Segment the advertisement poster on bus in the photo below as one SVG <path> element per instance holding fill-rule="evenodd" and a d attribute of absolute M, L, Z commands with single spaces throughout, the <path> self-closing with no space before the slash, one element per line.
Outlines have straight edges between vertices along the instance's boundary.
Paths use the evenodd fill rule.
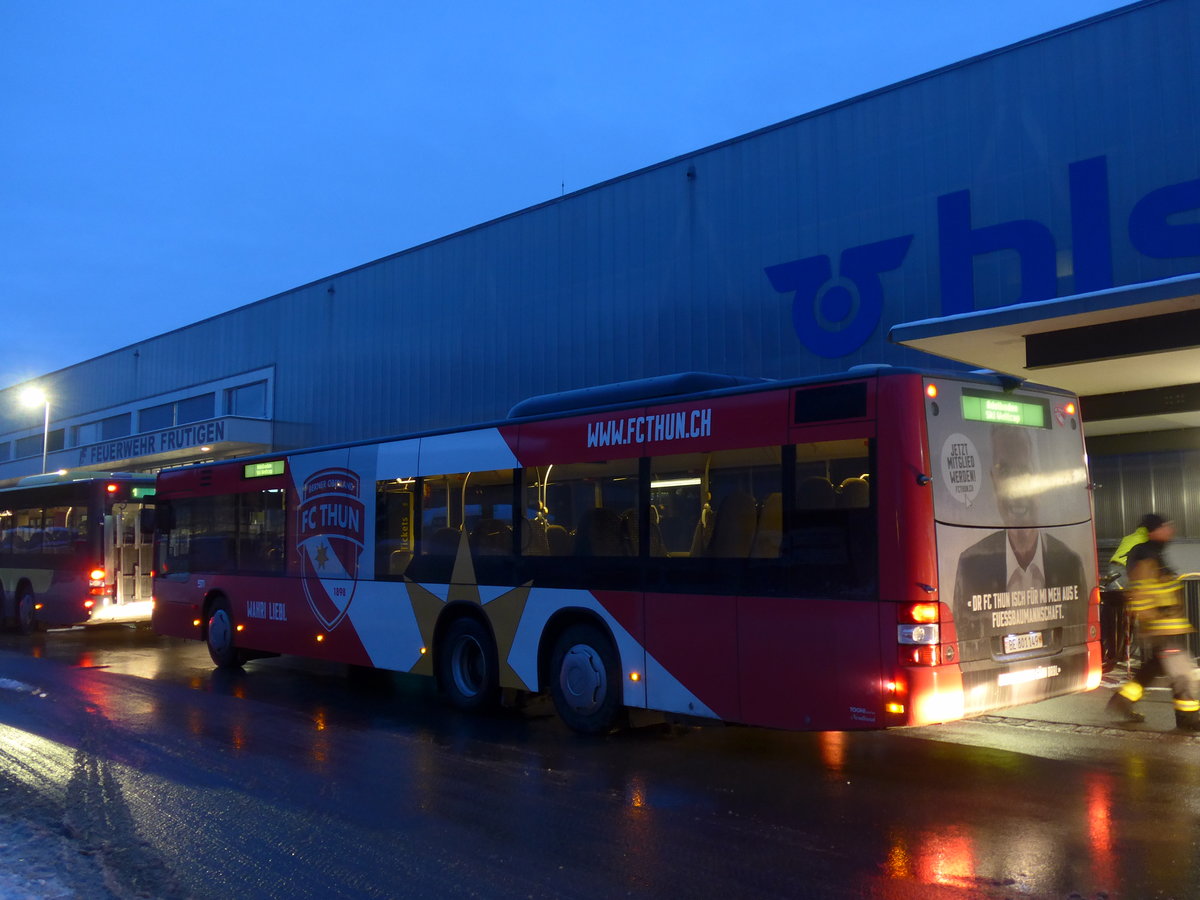
<path fill-rule="evenodd" d="M 937 403 L 929 403 L 928 426 L 934 474 L 933 482 L 941 597 L 951 605 L 962 661 L 989 658 L 1016 662 L 1054 654 L 1064 644 L 1064 628 L 1086 624 L 1088 597 L 1094 582 L 1094 549 L 1081 430 L 1071 398 L 946 384 Z M 1024 668 L 1041 679 L 1062 674 L 1053 666 Z"/>

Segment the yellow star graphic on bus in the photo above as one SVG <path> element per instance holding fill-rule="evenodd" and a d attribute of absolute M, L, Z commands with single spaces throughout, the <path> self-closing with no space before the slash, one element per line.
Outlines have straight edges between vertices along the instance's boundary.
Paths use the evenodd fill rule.
<path fill-rule="evenodd" d="M 436 623 L 446 605 L 453 603 L 468 603 L 482 608 L 491 624 L 496 643 L 500 686 L 526 690 L 530 689 L 511 667 L 508 660 L 531 586 L 527 584 L 509 590 L 485 603 L 481 596 L 467 537 L 464 532 L 460 537 L 451 580 L 444 600 L 421 585 L 411 581 L 406 585 L 425 651 L 409 671 L 415 674 L 434 675 L 432 653 Z"/>

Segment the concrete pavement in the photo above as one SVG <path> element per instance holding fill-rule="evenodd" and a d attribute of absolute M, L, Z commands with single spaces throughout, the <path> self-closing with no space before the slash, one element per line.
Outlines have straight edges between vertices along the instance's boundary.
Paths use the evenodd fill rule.
<path fill-rule="evenodd" d="M 1001 721 L 1010 725 L 1023 725 L 1040 730 L 1071 731 L 1082 733 L 1122 734 L 1143 739 L 1154 739 L 1168 735 L 1175 739 L 1183 738 L 1200 742 L 1200 734 L 1176 731 L 1171 690 L 1164 681 L 1148 689 L 1136 709 L 1145 716 L 1145 723 L 1125 723 L 1116 721 L 1106 712 L 1106 705 L 1116 688 L 1127 679 L 1124 667 L 1120 666 L 1104 676 L 1101 686 L 1092 691 L 1004 709 L 979 719 Z"/>

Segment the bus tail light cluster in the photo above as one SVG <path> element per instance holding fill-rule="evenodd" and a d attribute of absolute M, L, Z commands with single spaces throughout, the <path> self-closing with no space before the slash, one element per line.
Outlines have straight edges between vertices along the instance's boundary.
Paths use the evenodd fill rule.
<path fill-rule="evenodd" d="M 94 596 L 102 596 L 107 593 L 108 587 L 106 575 L 106 571 L 102 568 L 97 567 L 93 569 L 88 573 L 89 595 Z"/>
<path fill-rule="evenodd" d="M 899 664 L 909 666 L 936 666 L 942 662 L 940 604 L 933 602 L 923 602 L 898 606 L 899 623 L 897 627 L 898 655 Z"/>
<path fill-rule="evenodd" d="M 1085 690 L 1092 690 L 1100 685 L 1103 674 L 1102 652 L 1100 638 L 1100 627 L 1101 589 L 1097 586 L 1092 589 L 1088 609 L 1088 671 Z"/>
<path fill-rule="evenodd" d="M 905 717 L 908 687 L 902 676 L 883 682 L 884 694 L 884 710 L 890 717 Z"/>

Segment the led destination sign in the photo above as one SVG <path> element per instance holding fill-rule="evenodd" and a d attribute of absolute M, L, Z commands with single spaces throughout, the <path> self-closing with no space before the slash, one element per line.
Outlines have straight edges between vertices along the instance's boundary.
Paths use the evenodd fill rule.
<path fill-rule="evenodd" d="M 284 460 L 272 460 L 274 461 L 253 463 L 244 465 L 243 473 L 243 477 L 248 479 L 253 478 L 275 476 L 284 474 L 285 468 L 285 464 Z"/>
<path fill-rule="evenodd" d="M 1000 394 L 964 389 L 962 397 L 962 415 L 964 420 L 990 423 L 1044 428 L 1049 427 L 1047 401 L 1031 399 L 1023 400 Z"/>

